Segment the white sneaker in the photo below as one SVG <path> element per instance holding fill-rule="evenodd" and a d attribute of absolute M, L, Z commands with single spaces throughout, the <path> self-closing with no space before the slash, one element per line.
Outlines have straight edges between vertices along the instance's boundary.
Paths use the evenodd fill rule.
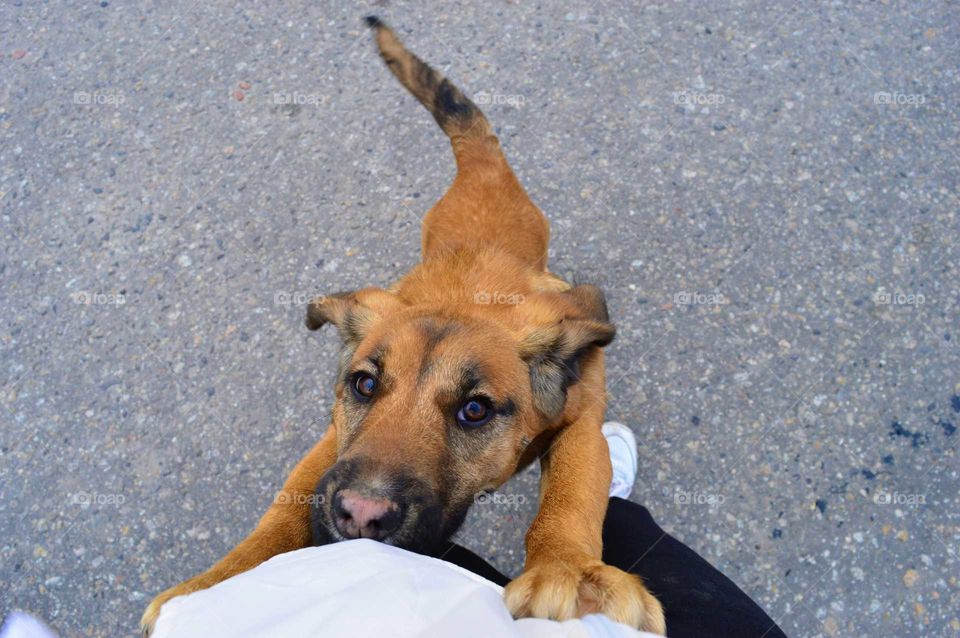
<path fill-rule="evenodd" d="M 609 493 L 610 497 L 628 498 L 634 486 L 638 465 L 637 443 L 634 435 L 628 426 L 615 422 L 605 422 L 602 427 L 602 432 L 608 444 L 613 472 Z"/>

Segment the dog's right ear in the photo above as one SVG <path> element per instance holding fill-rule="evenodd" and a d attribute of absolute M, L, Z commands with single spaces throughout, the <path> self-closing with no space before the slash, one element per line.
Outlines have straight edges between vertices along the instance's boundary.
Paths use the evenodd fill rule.
<path fill-rule="evenodd" d="M 368 288 L 350 292 L 342 292 L 320 297 L 311 301 L 307 309 L 306 325 L 309 330 L 316 330 L 329 322 L 335 326 L 344 342 L 349 343 L 359 343 L 364 337 L 372 326 L 388 313 L 402 305 L 394 294 L 381 288 Z"/>

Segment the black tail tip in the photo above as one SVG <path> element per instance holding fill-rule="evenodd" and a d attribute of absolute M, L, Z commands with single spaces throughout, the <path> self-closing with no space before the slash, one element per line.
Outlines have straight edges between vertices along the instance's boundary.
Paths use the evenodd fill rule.
<path fill-rule="evenodd" d="M 364 21 L 368 27 L 372 28 L 376 28 L 385 25 L 382 21 L 378 16 L 374 15 L 369 15 L 364 18 Z"/>

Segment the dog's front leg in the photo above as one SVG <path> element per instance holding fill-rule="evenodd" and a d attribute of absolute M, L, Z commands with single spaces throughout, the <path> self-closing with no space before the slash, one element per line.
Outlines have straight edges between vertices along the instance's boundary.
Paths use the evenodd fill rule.
<path fill-rule="evenodd" d="M 603 613 L 617 621 L 661 635 L 665 633 L 665 623 L 661 605 L 645 587 L 640 578 L 602 563 L 602 526 L 607 504 L 611 470 L 608 448 L 601 431 L 602 410 L 584 410 L 579 418 L 558 433 L 542 462 L 541 495 L 540 509 L 526 536 L 527 556 L 523 573 L 508 585 L 504 594 L 506 603 L 516 618 L 529 616 L 564 620 L 590 613 Z"/>
<path fill-rule="evenodd" d="M 250 569 L 278 554 L 302 548 L 311 545 L 310 516 L 310 507 L 316 486 L 321 477 L 336 461 L 336 436 L 334 428 L 330 426 L 324 436 L 296 466 L 284 484 L 283 488 L 251 534 L 209 570 L 165 591 L 152 600 L 141 620 L 141 630 L 146 637 L 152 632 L 162 605 L 172 598 L 208 588 L 230 577 Z"/>

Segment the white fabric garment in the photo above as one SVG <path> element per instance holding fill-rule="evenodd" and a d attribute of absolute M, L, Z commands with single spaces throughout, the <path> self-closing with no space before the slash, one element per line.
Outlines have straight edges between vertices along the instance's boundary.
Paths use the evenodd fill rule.
<path fill-rule="evenodd" d="M 24 611 L 15 610 L 7 616 L 0 631 L 0 638 L 57 638 L 56 634 L 40 621 Z"/>
<path fill-rule="evenodd" d="M 457 566 L 370 540 L 361 539 L 308 548 L 276 556 L 257 567 L 207 589 L 169 601 L 162 607 L 154 638 L 207 638 L 219 636 L 234 638 L 370 636 L 480 638 L 502 637 L 523 638 L 655 638 L 598 615 L 562 622 L 537 619 L 513 620 L 502 601 L 502 587 Z"/>

